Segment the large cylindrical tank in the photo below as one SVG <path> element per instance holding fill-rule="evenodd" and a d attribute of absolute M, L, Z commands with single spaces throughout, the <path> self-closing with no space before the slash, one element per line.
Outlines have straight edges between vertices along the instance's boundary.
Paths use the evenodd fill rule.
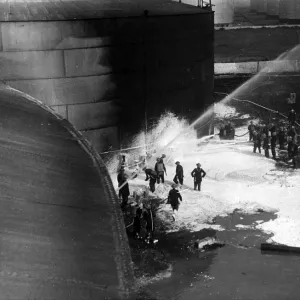
<path fill-rule="evenodd" d="M 266 13 L 267 9 L 267 0 L 259 0 L 257 6 L 257 12 L 262 13 Z"/>
<path fill-rule="evenodd" d="M 212 0 L 213 8 L 213 9 L 215 13 L 215 24 L 229 24 L 233 23 L 234 11 L 234 0 Z"/>
<path fill-rule="evenodd" d="M 280 0 L 279 5 L 279 18 L 282 20 L 291 20 L 296 19 L 295 12 L 296 1 L 299 1 L 297 0 Z"/>
<path fill-rule="evenodd" d="M 258 0 L 251 0 L 250 5 L 250 10 L 253 11 L 257 11 L 258 9 L 258 2 L 259 4 Z"/>
<path fill-rule="evenodd" d="M 187 4 L 195 6 L 198 6 L 199 4 L 199 0 L 181 0 L 181 3 Z"/>
<path fill-rule="evenodd" d="M 266 11 L 267 15 L 272 16 L 279 16 L 279 4 L 280 0 L 267 0 L 267 7 Z"/>

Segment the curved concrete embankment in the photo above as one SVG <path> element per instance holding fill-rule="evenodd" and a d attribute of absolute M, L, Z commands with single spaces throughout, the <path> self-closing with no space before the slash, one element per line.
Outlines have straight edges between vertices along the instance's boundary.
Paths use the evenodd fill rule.
<path fill-rule="evenodd" d="M 79 132 L 67 121 L 58 116 L 43 104 L 17 91 L 2 85 L 0 89 L 0 121 L 1 125 L 0 164 L 0 198 L 1 204 L 0 217 L 1 221 L 0 236 L 1 284 L 0 282 L 1 299 L 54 299 L 58 300 L 75 299 L 135 299 L 133 293 L 133 275 L 131 263 L 130 252 L 119 206 L 109 175 L 101 159 Z"/>

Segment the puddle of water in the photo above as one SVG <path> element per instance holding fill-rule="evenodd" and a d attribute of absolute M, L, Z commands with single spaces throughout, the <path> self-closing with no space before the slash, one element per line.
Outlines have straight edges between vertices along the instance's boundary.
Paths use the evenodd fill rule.
<path fill-rule="evenodd" d="M 168 254 L 168 258 L 172 263 L 172 276 L 149 285 L 148 289 L 160 299 L 185 299 L 194 300 L 205 299 L 212 300 L 216 299 L 229 300 L 237 299 L 244 300 L 262 300 L 275 299 L 294 300 L 299 298 L 300 288 L 300 255 L 278 255 L 274 253 L 262 253 L 259 246 L 271 236 L 254 228 L 258 221 L 266 221 L 277 218 L 273 213 L 260 212 L 254 215 L 244 215 L 236 211 L 231 216 L 214 218 L 215 224 L 222 226 L 226 230 L 218 232 L 210 229 L 194 233 L 185 232 L 168 234 L 157 246 Z M 187 246 L 194 240 L 212 236 L 227 243 L 225 247 L 203 252 L 197 251 L 190 251 Z M 249 228 L 236 228 L 238 224 L 251 227 Z"/>

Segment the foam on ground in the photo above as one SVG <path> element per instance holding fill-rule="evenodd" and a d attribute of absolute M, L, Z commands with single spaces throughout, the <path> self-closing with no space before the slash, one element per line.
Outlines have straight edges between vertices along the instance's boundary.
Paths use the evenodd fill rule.
<path fill-rule="evenodd" d="M 198 231 L 204 228 L 213 228 L 217 230 L 222 230 L 221 226 L 206 224 L 218 215 L 224 216 L 238 209 L 247 214 L 253 214 L 260 210 L 277 213 L 277 219 L 253 225 L 262 230 L 275 235 L 269 240 L 291 246 L 300 246 L 300 197 L 300 170 L 290 171 L 276 170 L 275 163 L 272 159 L 267 159 L 263 155 L 252 153 L 253 145 L 247 142 L 248 134 L 233 141 L 220 141 L 217 137 L 204 145 L 194 140 L 188 139 L 185 144 L 182 139 L 173 150 L 172 157 L 173 161 L 179 160 L 183 166 L 185 176 L 183 189 L 189 189 L 182 192 L 183 199 L 176 222 L 172 222 L 172 213 L 170 205 L 162 205 L 158 216 L 164 220 L 165 227 L 168 232 L 172 232 L 181 230 Z M 190 174 L 199 161 L 207 173 L 207 177 L 202 181 L 202 192 L 193 191 L 193 180 Z M 170 185 L 157 186 L 156 195 L 162 198 L 166 198 L 173 178 L 175 174 L 175 165 L 169 165 L 167 169 L 168 175 L 166 179 Z M 136 188 L 149 185 L 141 177 L 130 182 L 131 192 Z M 235 114 L 235 110 L 220 104 L 218 113 L 220 117 L 227 113 Z M 247 124 L 235 130 L 238 134 L 247 133 Z M 166 132 L 171 132 L 170 128 Z"/>

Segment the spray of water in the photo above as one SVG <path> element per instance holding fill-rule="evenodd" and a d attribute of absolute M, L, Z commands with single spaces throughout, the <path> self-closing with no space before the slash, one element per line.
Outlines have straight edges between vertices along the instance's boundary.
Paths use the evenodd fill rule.
<path fill-rule="evenodd" d="M 169 113 L 161 117 L 156 127 L 145 136 L 145 133 L 141 133 L 136 139 L 137 141 L 141 142 L 146 140 L 149 147 L 156 150 L 156 156 L 159 156 L 166 151 L 176 145 L 177 158 L 180 151 L 183 157 L 186 150 L 190 151 L 191 147 L 186 144 L 194 142 L 195 136 L 196 134 L 194 129 L 196 125 L 198 126 L 205 123 L 210 120 L 215 111 L 215 105 L 212 105 L 198 118 L 192 124 L 188 125 L 186 121 L 181 121 L 172 114 Z M 231 106 L 234 99 L 238 98 L 240 94 L 246 94 L 250 86 L 259 86 L 266 73 L 276 73 L 295 72 L 298 68 L 298 61 L 300 61 L 300 45 L 297 45 L 292 49 L 280 55 L 278 58 L 271 62 L 267 62 L 265 66 L 257 74 L 240 86 L 234 91 L 219 102 L 218 104 Z M 198 142 L 208 139 L 213 136 L 203 136 Z M 191 139 L 191 134 L 194 135 Z"/>
<path fill-rule="evenodd" d="M 290 50 L 285 52 L 279 56 L 272 62 L 267 62 L 265 66 L 255 75 L 250 79 L 240 86 L 230 94 L 220 101 L 221 104 L 233 104 L 229 102 L 231 102 L 241 94 L 247 94 L 247 89 L 248 91 L 250 85 L 258 86 L 263 78 L 262 74 L 270 73 L 274 73 L 293 72 L 298 70 L 298 65 L 300 61 L 300 44 Z M 195 127 L 196 124 L 202 124 L 205 119 L 209 118 L 214 112 L 214 106 L 211 106 L 197 119 L 187 128 L 183 131 L 178 134 L 173 140 L 169 142 L 166 147 L 172 146 L 170 145 L 175 142 L 177 138 L 183 135 L 187 131 Z M 203 137 L 203 140 L 209 138 L 209 136 Z"/>

